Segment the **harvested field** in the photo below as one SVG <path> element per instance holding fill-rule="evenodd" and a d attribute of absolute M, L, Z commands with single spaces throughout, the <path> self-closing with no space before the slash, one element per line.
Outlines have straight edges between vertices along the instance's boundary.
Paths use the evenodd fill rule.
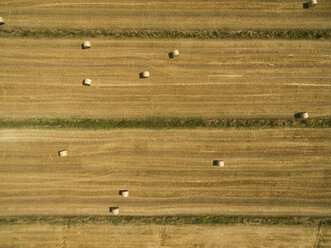
<path fill-rule="evenodd" d="M 9 129 L 0 131 L 0 216 L 51 215 L 107 215 L 109 206 L 120 206 L 120 215 L 228 215 L 257 215 L 282 216 L 291 215 L 314 216 L 330 216 L 330 142 L 331 134 L 330 129 L 205 130 L 170 130 L 164 131 L 142 130 L 87 131 L 71 130 L 19 130 Z M 213 168 L 212 163 L 213 159 L 221 159 L 225 161 L 224 168 Z M 120 189 L 130 189 L 130 198 L 123 198 L 117 194 Z M 57 151 L 64 148 L 68 150 L 68 157 L 59 159 Z"/>
<path fill-rule="evenodd" d="M 330 41 L 281 41 L 277 40 L 253 41 L 215 41 L 177 40 L 164 41 L 160 40 L 130 40 L 121 41 L 102 39 L 92 39 L 93 48 L 86 50 L 80 49 L 81 39 L 60 39 L 56 40 L 40 39 L 0 39 L 1 64 L 0 73 L 0 114 L 2 118 L 15 119 L 38 118 L 143 118 L 153 116 L 169 117 L 236 118 L 292 118 L 294 113 L 308 110 L 310 117 L 328 117 L 331 113 L 331 78 Z M 175 61 L 168 58 L 168 52 L 177 47 L 182 53 Z M 152 76 L 147 80 L 139 79 L 139 72 L 149 70 Z M 90 78 L 94 80 L 91 87 L 82 87 L 81 83 L 83 78 Z"/>
<path fill-rule="evenodd" d="M 309 0 L 111 0 L 1 0 L 0 15 L 5 21 L 0 31 L 0 247 L 62 247 L 223 247 L 320 248 L 331 247 L 331 58 L 331 0 L 320 0 L 314 8 L 304 9 L 303 3 Z M 307 112 L 309 119 L 294 119 L 294 113 Z M 180 56 L 170 59 L 169 51 L 180 50 Z M 122 197 L 118 192 L 125 189 L 130 191 L 130 197 Z M 224 160 L 224 167 L 213 166 L 214 160 Z M 91 49 L 83 49 L 83 41 L 91 41 Z M 151 75 L 144 79 L 138 77 L 145 70 Z M 89 84 L 83 79 L 90 79 L 94 82 Z"/>
<path fill-rule="evenodd" d="M 317 234 L 317 226 L 271 226 L 239 225 L 229 226 L 209 225 L 201 226 L 195 225 L 173 226 L 149 225 L 128 225 L 124 226 L 112 225 L 106 225 L 102 226 L 95 224 L 73 225 L 69 223 L 65 225 L 35 224 L 24 224 L 15 226 L 9 225 L 0 225 L 0 246 L 5 247 L 80 247 L 135 247 L 219 247 L 223 248 L 230 247 L 246 248 L 251 247 L 304 248 L 319 247 L 323 248 L 330 246 L 331 231 L 330 226 L 322 227 Z M 316 244 L 320 246 L 313 246 Z"/>
<path fill-rule="evenodd" d="M 293 28 L 310 29 L 330 28 L 331 18 L 330 14 L 331 2 L 326 0 L 320 1 L 316 8 L 307 10 L 303 9 L 303 0 L 295 0 L 291 1 L 283 0 L 270 1 L 266 0 L 203 0 L 156 1 L 132 0 L 98 1 L 72 0 L 68 1 L 64 0 L 17 0 L 13 1 L 3 0 L 0 4 L 0 15 L 6 19 L 6 25 L 11 27 L 44 28 L 52 29 L 57 28 L 102 29 L 121 30 L 125 29 L 142 30 L 151 29 L 160 30 L 164 29 L 181 30 L 201 30 L 219 28 L 240 29 L 289 29 Z"/>

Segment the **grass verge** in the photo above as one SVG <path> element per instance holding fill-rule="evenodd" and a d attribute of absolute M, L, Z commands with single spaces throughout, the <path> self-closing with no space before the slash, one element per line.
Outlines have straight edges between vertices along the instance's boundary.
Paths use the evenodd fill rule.
<path fill-rule="evenodd" d="M 323 39 L 331 39 L 331 29 L 323 30 L 246 30 L 236 31 L 224 29 L 210 30 L 204 30 L 186 31 L 182 30 L 178 31 L 170 30 L 115 30 L 97 29 L 91 30 L 69 29 L 40 29 L 8 28 L 0 28 L 0 38 L 24 37 L 41 38 L 65 38 L 72 37 L 76 38 L 89 37 L 93 38 L 102 37 L 106 37 L 116 39 L 141 38 L 158 39 L 185 39 L 189 38 L 200 39 L 310 39 L 314 40 Z"/>
<path fill-rule="evenodd" d="M 188 224 L 192 225 L 209 224 L 220 224 L 224 225 L 231 224 L 250 224 L 273 225 L 314 225 L 319 223 L 330 226 L 331 224 L 331 218 L 327 217 L 313 217 L 291 216 L 276 216 L 272 217 L 264 216 L 46 216 L 42 217 L 26 216 L 19 216 L 15 217 L 0 217 L 0 225 L 36 224 L 35 223 L 43 224 L 66 225 L 69 221 L 71 225 L 89 224 L 93 223 L 102 224 L 113 224 L 117 225 L 136 224 L 145 224 L 168 225 L 177 225 Z"/>
<path fill-rule="evenodd" d="M 0 128 L 56 128 L 101 129 L 128 128 L 166 129 L 183 129 L 206 128 L 331 128 L 331 118 L 289 119 L 266 119 L 262 118 L 248 119 L 230 119 L 228 118 L 220 119 L 184 118 L 147 118 L 145 119 L 123 119 L 119 120 L 103 119 L 38 119 L 16 120 L 0 120 Z"/>

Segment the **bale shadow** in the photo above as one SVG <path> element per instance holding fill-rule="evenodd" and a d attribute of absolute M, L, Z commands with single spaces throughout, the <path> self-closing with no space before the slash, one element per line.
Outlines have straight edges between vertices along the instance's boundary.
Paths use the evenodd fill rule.
<path fill-rule="evenodd" d="M 85 83 L 85 78 L 82 82 L 82 85 L 85 86 L 90 86 L 92 85 L 86 84 Z"/>
<path fill-rule="evenodd" d="M 119 190 L 119 195 L 122 195 L 122 193 L 128 191 L 126 190 Z"/>
<path fill-rule="evenodd" d="M 85 47 L 84 44 L 81 44 L 81 48 L 84 49 L 89 49 L 91 47 Z"/>
<path fill-rule="evenodd" d="M 303 3 L 303 7 L 304 9 L 308 9 L 309 7 L 309 3 Z"/>
<path fill-rule="evenodd" d="M 109 212 L 113 212 L 113 210 L 117 210 L 119 208 L 117 207 L 109 207 Z"/>
<path fill-rule="evenodd" d="M 144 79 L 143 72 L 141 72 L 140 74 L 139 72 L 139 77 L 140 79 Z"/>
<path fill-rule="evenodd" d="M 168 55 L 170 59 L 174 58 L 173 52 L 169 52 Z"/>
<path fill-rule="evenodd" d="M 302 117 L 305 112 L 297 112 L 299 113 L 295 113 L 294 116 L 297 120 L 298 119 L 302 118 Z"/>

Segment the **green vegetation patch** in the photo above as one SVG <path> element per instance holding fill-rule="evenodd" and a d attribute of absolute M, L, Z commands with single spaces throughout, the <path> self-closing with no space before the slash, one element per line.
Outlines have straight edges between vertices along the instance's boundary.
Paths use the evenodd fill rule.
<path fill-rule="evenodd" d="M 193 118 L 154 118 L 138 119 L 123 119 L 119 120 L 105 119 L 38 119 L 16 120 L 0 120 L 0 128 L 68 128 L 91 129 L 103 129 L 126 128 L 136 128 L 159 129 L 182 129 L 205 128 L 331 128 L 331 118 L 320 118 L 298 119 L 293 118 L 289 119 L 280 119 L 272 118 L 268 119 L 264 118 L 246 119 L 218 118 L 213 119 Z"/>
<path fill-rule="evenodd" d="M 219 224 L 223 225 L 232 224 L 249 224 L 272 225 L 313 225 L 318 224 L 331 226 L 331 219 L 327 217 L 313 217 L 291 216 L 275 216 L 271 217 L 265 216 L 46 216 L 42 217 L 26 216 L 20 216 L 16 217 L 0 217 L 0 225 L 6 225 L 10 224 L 14 225 L 25 224 L 36 224 L 34 223 L 44 224 L 65 225 L 70 223 L 70 225 L 91 224 L 95 223 L 98 224 L 112 224 L 116 225 L 137 224 L 175 225 L 179 225 L 188 224 L 192 225 L 203 224 Z"/>
<path fill-rule="evenodd" d="M 116 30 L 96 29 L 92 30 L 70 29 L 40 29 L 6 28 L 0 28 L 0 37 L 4 38 L 11 37 L 54 38 L 58 38 L 77 37 L 75 38 L 89 37 L 93 38 L 100 37 L 106 37 L 116 39 L 141 38 L 156 39 L 186 39 L 190 38 L 199 39 L 310 39 L 314 40 L 323 39 L 331 39 L 331 29 L 323 30 L 246 30 L 236 31 L 224 29 L 210 30 L 203 30 L 187 31 L 181 30 L 177 31 L 173 30 Z"/>

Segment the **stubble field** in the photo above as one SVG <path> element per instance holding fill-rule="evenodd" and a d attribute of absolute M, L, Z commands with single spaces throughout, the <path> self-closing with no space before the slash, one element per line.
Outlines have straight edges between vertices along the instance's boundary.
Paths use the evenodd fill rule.
<path fill-rule="evenodd" d="M 230 1 L 224 0 L 217 1 L 211 0 L 148 1 L 142 0 L 106 1 L 66 0 L 32 0 L 26 1 L 22 0 L 14 1 L 3 0 L 0 4 L 0 14 L 8 19 L 11 23 L 9 28 L 23 28 L 27 29 L 40 28 L 52 29 L 56 28 L 65 29 L 73 28 L 80 29 L 91 29 L 136 30 L 152 29 L 157 30 L 169 29 L 174 30 L 200 30 L 220 28 L 226 28 L 238 30 L 249 29 L 329 29 L 331 19 L 330 15 L 331 3 L 327 1 L 320 1 L 318 8 L 307 10 L 303 8 L 303 1 L 299 0 L 290 1 L 280 0 L 273 1 L 263 0 L 234 0 Z"/>
<path fill-rule="evenodd" d="M 330 169 L 331 139 L 330 127 L 331 103 L 331 46 L 330 42 L 331 2 L 320 0 L 315 8 L 303 9 L 303 1 L 234 0 L 230 1 L 193 0 L 165 1 L 127 0 L 122 1 L 52 0 L 2 0 L 0 4 L 0 15 L 6 22 L 0 30 L 0 247 L 264 247 L 331 247 Z M 303 120 L 292 125 L 294 112 L 308 111 L 312 122 Z M 231 125 L 223 124 L 216 128 L 204 124 L 216 119 L 220 122 L 230 120 Z M 202 124 L 183 124 L 180 118 L 197 118 Z M 223 168 L 212 167 L 212 161 L 219 158 L 226 162 Z M 92 43 L 92 49 L 82 50 L 81 43 L 88 38 Z M 170 60 L 167 54 L 179 48 L 180 56 Z M 118 126 L 91 124 L 123 120 Z M 150 72 L 150 79 L 139 79 L 139 73 L 146 70 Z M 120 208 L 119 216 L 113 216 L 108 210 L 115 206 Z M 91 87 L 81 85 L 85 77 L 93 80 Z M 119 190 L 130 190 L 129 198 L 120 197 Z M 57 151 L 68 149 L 68 157 L 60 158 Z M 137 124 L 141 119 L 147 123 Z"/>
<path fill-rule="evenodd" d="M 233 130 L 145 130 L 141 129 L 101 131 L 73 130 L 22 130 L 8 129 L 0 132 L 1 196 L 0 241 L 1 247 L 177 247 L 284 247 L 329 247 L 330 241 L 330 200 L 330 134 L 329 129 Z M 141 223 L 137 216 L 153 216 L 216 216 L 223 215 L 252 217 L 252 221 L 235 224 L 218 223 L 197 225 L 184 224 L 159 224 L 151 219 L 151 224 Z M 132 224 L 113 224 L 116 219 L 108 219 L 110 206 L 120 206 L 120 216 L 133 216 Z M 274 216 L 276 223 L 272 225 L 258 224 L 262 221 L 254 216 Z M 212 160 L 221 158 L 226 161 L 224 168 L 212 167 Z M 297 216 L 298 224 L 291 225 L 291 221 L 280 221 L 285 216 Z M 121 189 L 129 189 L 130 198 L 123 198 L 118 194 Z M 57 152 L 67 148 L 69 157 L 59 158 Z M 82 216 L 100 216 L 100 221 L 91 219 Z M 304 219 L 300 221 L 304 216 L 317 218 L 312 222 Z M 67 220 L 56 219 L 62 216 L 71 216 Z"/>
<path fill-rule="evenodd" d="M 121 215 L 265 215 L 288 216 L 292 215 L 313 216 L 330 216 L 330 194 L 330 129 L 245 130 L 164 130 L 166 131 L 133 129 L 133 130 L 93 131 L 10 130 L 1 130 L 1 216 L 36 215 L 107 215 L 111 206 L 120 206 Z M 225 167 L 221 168 L 213 167 L 211 162 L 215 159 L 224 159 Z M 119 197 L 119 190 L 130 189 L 130 198 Z M 57 151 L 67 148 L 69 156 L 65 158 L 58 157 Z"/>
<path fill-rule="evenodd" d="M 292 118 L 294 113 L 301 111 L 308 111 L 312 117 L 325 117 L 330 115 L 331 107 L 331 64 L 330 55 L 331 47 L 329 41 L 281 41 L 277 40 L 255 41 L 166 40 L 131 40 L 117 41 L 105 39 L 92 39 L 92 49 L 81 50 L 82 39 L 1 39 L 0 44 L 1 57 L 0 80 L 0 113 L 3 118 L 12 119 L 41 118 L 144 118 L 154 116 L 162 117 L 245 118 Z M 175 48 L 179 49 L 180 57 L 170 60 L 167 54 Z M 139 79 L 139 73 L 146 70 L 150 72 L 150 79 Z M 81 86 L 84 78 L 92 79 L 92 87 Z"/>
<path fill-rule="evenodd" d="M 105 225 L 101 226 L 96 224 L 75 225 L 23 224 L 14 227 L 11 225 L 4 225 L 0 226 L 0 233 L 3 237 L 3 247 L 80 247 L 88 248 L 95 247 L 126 247 L 130 248 L 143 247 L 224 247 L 228 248 L 232 247 L 245 248 L 265 247 L 286 248 L 307 248 L 316 247 L 327 248 L 331 235 L 330 228 L 326 228 L 322 227 L 318 232 L 317 226 L 287 226 L 283 227 L 275 226 L 241 225 L 231 225 L 227 226 L 219 225 L 203 225 L 198 226 L 194 225 L 176 226 L 140 225 L 128 225 L 124 226 L 112 225 Z M 322 243 L 316 240 L 321 237 L 323 239 Z"/>

